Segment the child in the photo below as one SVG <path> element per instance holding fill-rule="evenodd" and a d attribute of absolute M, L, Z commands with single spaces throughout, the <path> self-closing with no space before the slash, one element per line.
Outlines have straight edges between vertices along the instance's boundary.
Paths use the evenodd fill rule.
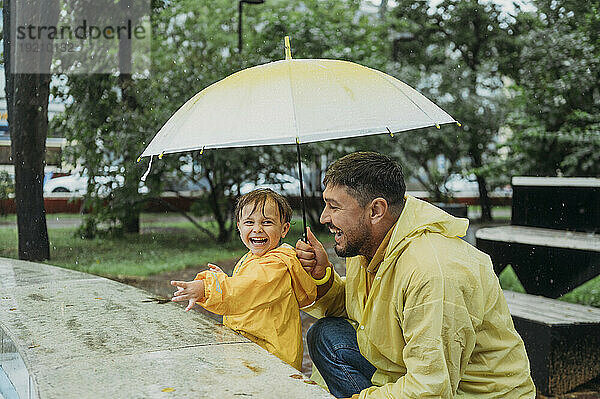
<path fill-rule="evenodd" d="M 287 244 L 278 245 L 289 231 L 292 210 L 284 197 L 269 189 L 258 189 L 240 197 L 236 209 L 236 218 L 241 240 L 249 250 L 237 263 L 230 278 L 218 267 L 209 264 L 210 270 L 199 273 L 193 282 L 172 281 L 171 285 L 179 288 L 174 294 L 172 301 L 189 301 L 186 311 L 190 310 L 196 302 L 211 312 L 224 315 L 223 321 L 225 325 L 235 330 L 297 369 L 301 369 L 303 350 L 299 309 L 313 303 L 316 297 L 316 285 L 311 276 L 303 269 L 296 256 L 295 249 Z"/>

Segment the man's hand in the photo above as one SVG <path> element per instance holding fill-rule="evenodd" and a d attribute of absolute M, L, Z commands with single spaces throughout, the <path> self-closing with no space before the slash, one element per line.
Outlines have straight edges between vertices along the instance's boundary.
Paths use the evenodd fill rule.
<path fill-rule="evenodd" d="M 327 254 L 322 244 L 317 239 L 310 229 L 311 228 L 307 228 L 307 236 L 309 243 L 299 240 L 296 245 L 296 253 L 299 260 L 305 270 L 315 279 L 322 279 L 325 275 L 326 269 L 330 264 Z"/>
<path fill-rule="evenodd" d="M 173 294 L 172 301 L 178 302 L 181 301 L 188 301 L 188 304 L 185 310 L 186 312 L 190 310 L 194 306 L 196 302 L 201 301 L 204 297 L 205 289 L 205 285 L 204 280 L 195 280 L 190 282 L 178 281 L 171 281 L 171 285 L 177 287 L 178 290 Z"/>

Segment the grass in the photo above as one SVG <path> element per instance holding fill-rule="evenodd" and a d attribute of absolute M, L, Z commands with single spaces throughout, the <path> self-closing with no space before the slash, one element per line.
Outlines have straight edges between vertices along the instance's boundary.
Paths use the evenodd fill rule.
<path fill-rule="evenodd" d="M 192 267 L 202 266 L 209 262 L 217 263 L 224 260 L 241 257 L 247 250 L 237 237 L 229 243 L 218 245 L 188 222 L 174 222 L 155 217 L 142 217 L 142 226 L 145 232 L 141 234 L 130 234 L 120 238 L 97 238 L 90 241 L 75 237 L 76 227 L 56 227 L 48 228 L 50 247 L 50 260 L 45 263 L 107 277 L 145 276 Z M 17 258 L 17 233 L 15 227 L 0 228 L 0 257 Z M 294 245 L 297 238 L 301 236 L 302 222 L 295 222 L 285 241 Z M 320 239 L 331 240 L 328 234 L 318 235 Z M 209 222 L 203 222 L 205 227 L 214 228 Z"/>
<path fill-rule="evenodd" d="M 147 276 L 164 272 L 202 266 L 209 262 L 217 263 L 241 256 L 247 251 L 237 236 L 228 244 L 217 245 L 203 233 L 193 227 L 189 222 L 168 220 L 156 214 L 142 214 L 143 234 L 126 236 L 122 238 L 99 238 L 92 240 L 85 240 L 75 237 L 76 227 L 49 227 L 48 231 L 50 240 L 51 260 L 45 263 L 107 277 Z M 564 301 L 600 307 L 600 275 L 559 298 Z M 12 226 L 0 228 L 0 257 L 17 258 L 17 234 L 14 219 Z M 501 285 L 504 289 L 519 292 L 525 292 L 512 268 L 508 265 L 499 277 Z M 285 241 L 293 245 L 302 232 L 302 221 L 295 220 Z M 328 233 L 316 234 L 321 241 L 330 243 L 332 239 Z M 73 215 L 62 215 L 50 215 L 59 219 L 74 219 Z M 6 218 L 0 218 L 0 224 L 10 224 L 11 220 Z M 213 228 L 210 223 L 204 222 L 205 226 Z"/>
<path fill-rule="evenodd" d="M 561 300 L 567 302 L 580 304 L 597 307 L 600 307 L 600 274 L 594 278 L 588 281 L 559 298 Z M 499 276 L 500 283 L 503 289 L 524 293 L 525 291 L 514 271 L 510 265 L 503 270 Z"/>

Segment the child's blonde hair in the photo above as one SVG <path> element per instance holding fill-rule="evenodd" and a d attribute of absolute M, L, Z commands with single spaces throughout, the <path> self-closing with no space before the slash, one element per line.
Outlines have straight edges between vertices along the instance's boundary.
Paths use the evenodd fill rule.
<path fill-rule="evenodd" d="M 259 188 L 248 193 L 242 196 L 238 199 L 235 211 L 236 217 L 236 222 L 239 222 L 242 210 L 247 204 L 254 204 L 254 206 L 251 213 L 254 213 L 256 209 L 260 207 L 264 216 L 264 208 L 268 199 L 272 199 L 276 203 L 279 210 L 280 219 L 282 223 L 291 222 L 292 210 L 290 205 L 286 198 L 272 190 L 268 188 Z"/>

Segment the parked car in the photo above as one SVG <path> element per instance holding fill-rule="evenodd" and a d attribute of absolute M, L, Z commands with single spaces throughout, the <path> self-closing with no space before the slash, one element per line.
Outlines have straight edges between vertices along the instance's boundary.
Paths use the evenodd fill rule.
<path fill-rule="evenodd" d="M 44 183 L 43 191 L 45 194 L 52 193 L 68 193 L 82 195 L 86 194 L 89 177 L 86 175 L 79 175 L 75 174 L 73 175 L 63 176 L 50 179 Z M 113 188 L 121 187 L 124 183 L 124 178 L 121 174 L 114 177 L 104 176 L 97 176 L 94 178 L 96 182 L 107 187 L 105 188 L 101 187 L 99 190 L 99 195 L 107 195 L 109 191 L 108 187 L 109 185 Z M 141 181 L 137 192 L 144 194 L 150 190 Z"/>
<path fill-rule="evenodd" d="M 68 175 L 66 176 L 56 177 L 45 181 L 43 189 L 44 193 L 69 193 L 82 194 L 86 193 L 87 189 L 87 182 L 88 180 L 87 176 L 75 175 Z"/>
<path fill-rule="evenodd" d="M 300 183 L 298 179 L 292 176 L 284 174 L 277 174 L 273 177 L 280 183 L 266 183 L 264 176 L 260 176 L 257 182 L 247 182 L 242 184 L 240 188 L 240 194 L 246 194 L 255 189 L 262 188 L 269 188 L 283 195 L 300 195 Z"/>

